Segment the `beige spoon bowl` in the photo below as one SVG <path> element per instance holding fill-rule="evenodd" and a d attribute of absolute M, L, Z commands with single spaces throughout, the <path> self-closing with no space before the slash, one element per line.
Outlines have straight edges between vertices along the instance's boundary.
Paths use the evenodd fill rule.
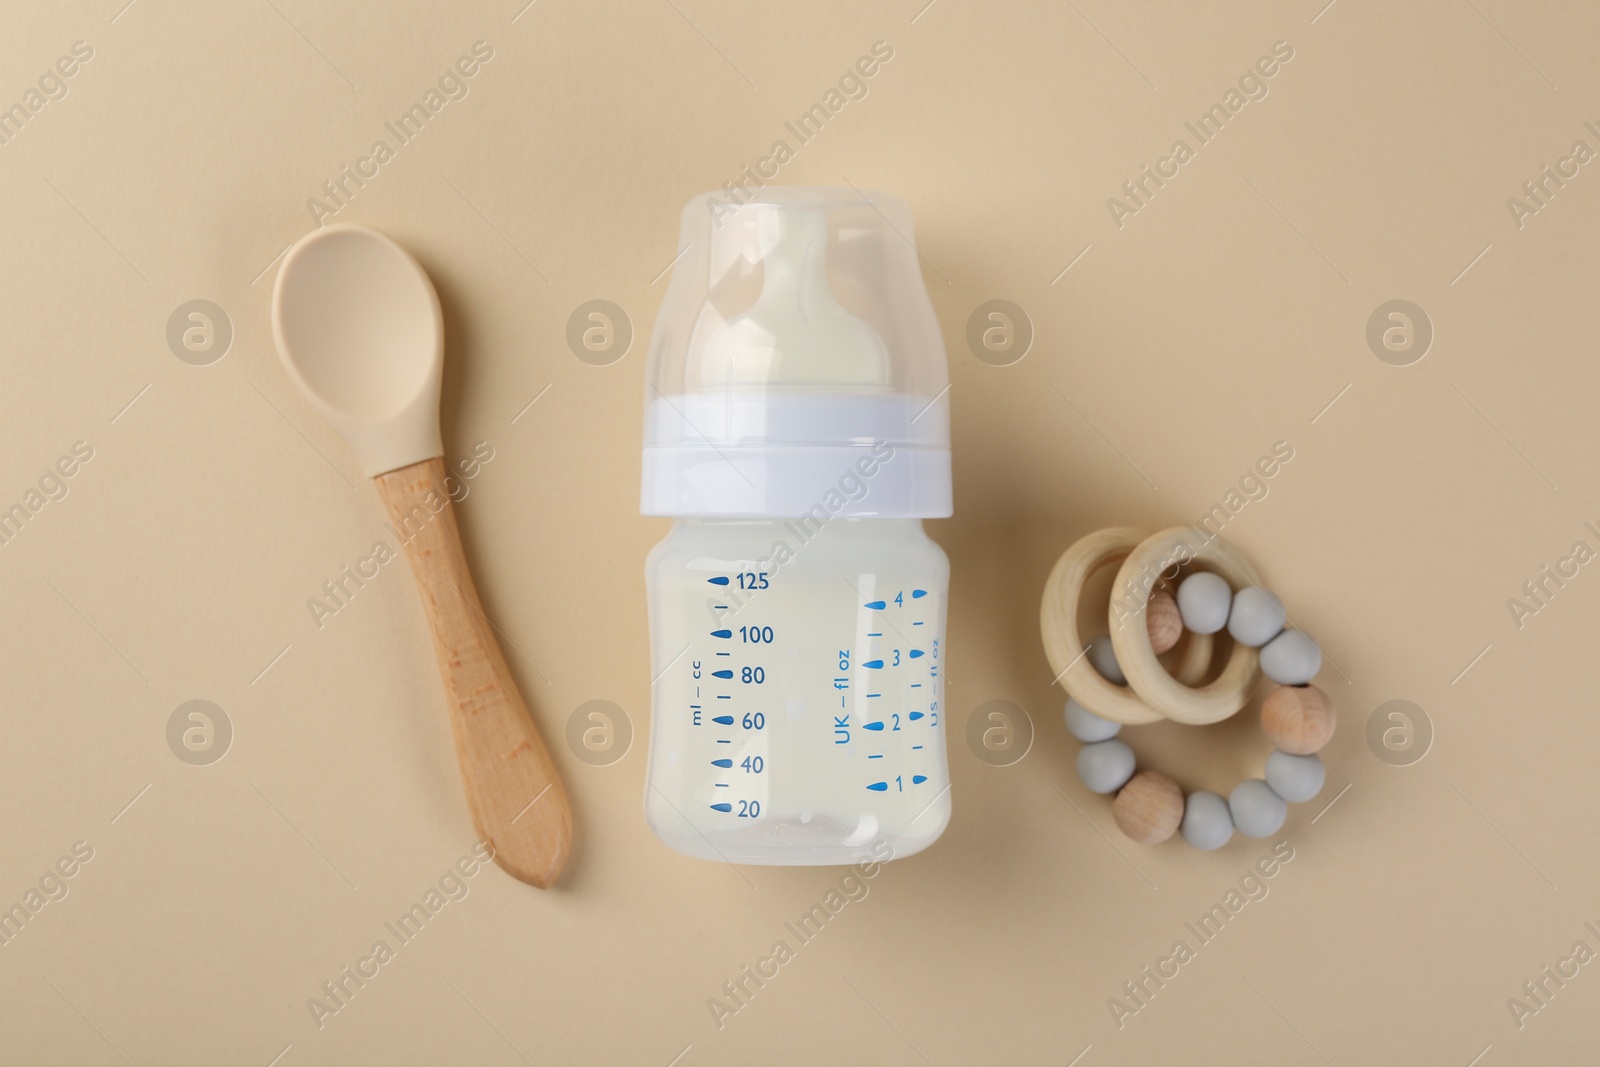
<path fill-rule="evenodd" d="M 445 477 L 438 417 L 443 350 L 441 313 L 437 295 L 421 265 L 389 237 L 365 227 L 338 225 L 318 230 L 299 241 L 286 255 L 274 286 L 272 319 L 275 342 L 285 369 L 311 402 L 345 438 L 376 485 L 403 544 L 422 597 L 447 698 L 467 800 L 477 832 L 493 848 L 495 861 L 516 878 L 542 888 L 557 879 L 571 851 L 572 825 L 568 797 L 505 662 L 465 561 Z"/>

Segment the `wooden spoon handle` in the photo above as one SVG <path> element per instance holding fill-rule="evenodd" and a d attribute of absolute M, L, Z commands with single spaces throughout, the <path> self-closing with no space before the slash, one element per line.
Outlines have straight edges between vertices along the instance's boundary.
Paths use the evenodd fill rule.
<path fill-rule="evenodd" d="M 447 697 L 467 802 L 478 834 L 494 848 L 494 860 L 512 876 L 540 888 L 548 887 L 560 874 L 571 850 L 572 822 L 568 796 L 503 658 L 492 626 L 483 612 L 463 553 L 453 507 L 445 486 L 443 458 L 434 458 L 379 475 L 374 478 L 395 530 L 403 543 L 425 608 Z"/>

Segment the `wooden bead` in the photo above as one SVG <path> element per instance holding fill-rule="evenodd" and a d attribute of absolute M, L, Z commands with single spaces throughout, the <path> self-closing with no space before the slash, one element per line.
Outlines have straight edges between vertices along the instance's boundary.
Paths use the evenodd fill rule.
<path fill-rule="evenodd" d="M 1112 805 L 1113 815 L 1118 826 L 1127 837 L 1140 843 L 1153 844 L 1164 841 L 1175 833 L 1182 821 L 1185 804 L 1182 790 L 1172 778 L 1158 772 L 1146 770 L 1139 772 L 1120 789 Z"/>
<path fill-rule="evenodd" d="M 1177 644 L 1185 627 L 1174 597 L 1163 589 L 1151 594 L 1146 609 L 1147 626 L 1153 650 L 1158 655 L 1167 652 Z"/>
<path fill-rule="evenodd" d="M 1299 686 L 1279 686 L 1268 695 L 1261 708 L 1261 723 L 1263 731 L 1278 749 L 1294 755 L 1309 755 L 1322 749 L 1333 736 L 1337 722 L 1336 713 L 1328 696 L 1314 685 Z"/>

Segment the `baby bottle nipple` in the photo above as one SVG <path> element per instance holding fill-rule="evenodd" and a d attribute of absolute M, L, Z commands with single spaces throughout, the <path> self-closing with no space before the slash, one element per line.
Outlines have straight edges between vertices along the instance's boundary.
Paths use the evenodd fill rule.
<path fill-rule="evenodd" d="M 848 312 L 834 299 L 827 277 L 827 226 L 824 211 L 763 204 L 755 226 L 763 273 L 762 293 L 751 308 L 715 329 L 702 351 L 704 378 L 730 385 L 853 385 L 887 387 L 889 383 L 889 359 L 883 341 L 870 325 Z"/>

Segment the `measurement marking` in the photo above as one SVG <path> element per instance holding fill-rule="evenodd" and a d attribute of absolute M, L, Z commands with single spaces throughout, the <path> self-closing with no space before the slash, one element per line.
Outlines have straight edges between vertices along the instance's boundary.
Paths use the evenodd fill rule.
<path fill-rule="evenodd" d="M 299 429 L 292 420 L 256 387 L 252 381 L 251 386 L 258 394 L 307 443 L 344 481 L 354 490 L 355 486 L 339 467 Z"/>
<path fill-rule="evenodd" d="M 694 246 L 691 244 L 685 246 L 670 263 L 657 274 L 650 283 L 651 287 L 655 284 L 676 265 L 676 263 Z M 722 582 L 716 584 L 727 584 L 725 578 Z"/>
<path fill-rule="evenodd" d="M 354 889 L 359 890 L 351 880 L 296 826 L 253 782 L 249 782 L 255 790 L 280 816 L 312 849 Z"/>
<path fill-rule="evenodd" d="M 284 246 L 262 270 L 250 281 L 252 286 L 258 282 L 283 256 L 293 245 L 293 241 Z"/>
<path fill-rule="evenodd" d="M 1453 286 L 1462 279 L 1465 275 L 1492 247 L 1492 243 L 1486 245 L 1482 251 L 1453 279 L 1450 285 Z"/>
<path fill-rule="evenodd" d="M 1492 648 L 1492 643 L 1485 646 L 1461 672 L 1449 683 L 1453 686 Z"/>
<path fill-rule="evenodd" d="M 721 715 L 713 718 L 713 722 L 720 725 L 733 725 L 733 716 L 729 715 Z"/>
<path fill-rule="evenodd" d="M 884 758 L 882 754 L 869 754 L 867 758 L 872 759 L 879 759 Z"/>
<path fill-rule="evenodd" d="M 933 1067 L 932 1062 L 900 1029 L 847 978 L 844 978 L 846 982 L 880 1017 L 906 1041 L 929 1066 Z"/>
<path fill-rule="evenodd" d="M 912 683 L 910 688 L 922 688 L 922 683 Z"/>
<path fill-rule="evenodd" d="M 1496 26 L 1472 0 L 1466 0 L 1469 4 L 1514 51 L 1554 89 L 1560 90 L 1542 70 L 1532 63 L 1531 59 Z"/>
<path fill-rule="evenodd" d="M 292 1047 L 292 1043 L 285 1046 L 283 1050 L 268 1063 L 265 1067 L 274 1067 Z"/>
<path fill-rule="evenodd" d="M 94 224 L 47 178 L 43 178 L 46 184 L 88 225 L 129 267 L 135 271 L 147 285 L 151 282 L 137 266 L 132 263 Z"/>
<path fill-rule="evenodd" d="M 914 626 L 920 626 L 924 625 L 924 622 L 920 621 L 915 621 L 911 624 Z"/>
<path fill-rule="evenodd" d="M 511 820 L 512 824 L 519 820 L 525 813 L 539 801 L 552 786 L 553 782 L 548 784 Z"/>
<path fill-rule="evenodd" d="M 891 616 L 885 616 L 882 621 L 887 623 L 903 640 L 909 641 L 895 624 Z M 841 575 L 841 580 L 845 581 L 856 594 L 858 598 L 865 599 L 860 590 L 848 577 Z M 863 607 L 872 608 L 874 603 L 886 606 L 886 601 L 877 601 L 870 603 L 863 602 Z"/>
<path fill-rule="evenodd" d="M 1345 281 L 1347 285 L 1351 282 L 1334 263 L 1314 245 L 1299 228 L 1246 177 L 1243 178 L 1246 182 L 1269 207 L 1283 219 L 1319 257 Z"/>
<path fill-rule="evenodd" d="M 302 31 L 281 12 L 271 0 L 266 0 L 267 4 L 320 56 L 327 65 L 337 73 L 353 89 L 359 93 L 359 89 L 355 85 Z"/>
<path fill-rule="evenodd" d="M 1346 785 L 1311 821 L 1312 826 L 1340 799 L 1348 792 L 1353 785 L 1353 782 Z"/>
<path fill-rule="evenodd" d="M 732 699 L 731 695 L 718 695 L 715 699 L 724 700 L 730 700 Z"/>
<path fill-rule="evenodd" d="M 117 821 L 152 787 L 153 783 L 148 784 L 131 800 L 110 821 L 113 824 Z"/>
<path fill-rule="evenodd" d="M 1053 286 L 1092 248 L 1092 244 L 1087 244 L 1069 264 L 1049 283 Z"/>
<path fill-rule="evenodd" d="M 1554 889 L 1558 889 L 1555 883 L 1550 879 L 1500 830 L 1474 802 L 1451 781 L 1451 785 L 1462 797 L 1495 831 L 1512 849 Z"/>
<path fill-rule="evenodd" d="M 732 804 L 725 802 L 710 804 L 711 809 L 723 813 L 730 813 L 732 810 Z"/>
<path fill-rule="evenodd" d="M 1353 387 L 1353 382 L 1348 384 L 1331 400 L 1324 407 L 1311 421 L 1313 425 L 1340 399 Z"/>
<path fill-rule="evenodd" d="M 1258 995 L 1287 1024 L 1331 1067 L 1332 1063 L 1310 1039 L 1273 1004 L 1249 978 L 1245 976 L 1245 980 Z"/>
<path fill-rule="evenodd" d="M 532 1063 L 527 1058 L 493 1022 L 474 1004 L 446 977 L 444 980 L 479 1017 L 496 1032 L 509 1047 L 526 1063 L 532 1067 Z"/>
<path fill-rule="evenodd" d="M 1131 459 L 1128 455 L 1109 438 L 1067 395 L 1053 380 L 1052 386 L 1096 432 L 1154 489 L 1160 490 L 1156 485 Z"/>
<path fill-rule="evenodd" d="M 729 783 L 714 783 L 715 787 L 722 788 L 729 788 Z"/>
<path fill-rule="evenodd" d="M 143 675 L 127 656 L 122 653 L 93 622 L 88 619 L 48 578 L 40 575 L 46 582 L 69 607 L 107 643 L 139 676 L 149 684 L 149 679 Z"/>
<path fill-rule="evenodd" d="M 548 384 L 513 417 L 510 421 L 512 426 L 552 387 L 553 382 Z"/>
<path fill-rule="evenodd" d="M 868 633 L 866 636 L 870 638 L 881 637 L 884 635 L 880 632 L 875 632 L 873 633 Z"/>
<path fill-rule="evenodd" d="M 115 424 L 129 408 L 143 396 L 153 384 L 153 382 L 148 384 L 132 399 L 110 420 L 111 424 Z"/>
<path fill-rule="evenodd" d="M 759 90 L 757 85 L 745 75 L 720 48 L 715 45 L 678 7 L 672 0 L 665 0 L 680 16 L 727 64 L 733 70 L 753 89 Z"/>
<path fill-rule="evenodd" d="M 1062 796 L 1111 848 L 1151 886 L 1153 890 L 1159 892 L 1159 888 L 1139 867 L 1114 844 L 1111 840 L 1082 810 L 1060 787 L 1052 783 L 1053 788 Z"/>
<path fill-rule="evenodd" d="M 46 976 L 45 980 L 51 987 L 97 1034 L 109 1046 L 116 1052 L 121 1059 L 131 1067 L 131 1062 L 127 1058 L 85 1014 Z"/>
<path fill-rule="evenodd" d="M 1092 22 L 1078 9 L 1077 5 L 1068 0 L 1068 3 L 1101 38 L 1121 56 L 1128 65 L 1153 89 L 1159 91 L 1157 86 L 1136 66 L 1132 62 L 1124 52 L 1119 48 Z"/>
<path fill-rule="evenodd" d="M 1462 397 L 1518 454 L 1533 469 L 1554 489 L 1559 490 L 1555 483 L 1549 479 L 1515 443 L 1489 419 L 1485 413 L 1452 382 L 1452 386 Z"/>
<path fill-rule="evenodd" d="M 292 647 L 292 643 L 285 646 L 258 674 L 249 684 L 252 686 L 258 682 L 287 652 Z"/>
<path fill-rule="evenodd" d="M 912 750 L 921 750 L 925 747 L 920 744 L 911 746 Z"/>
<path fill-rule="evenodd" d="M 552 284 L 549 279 L 509 238 L 495 223 L 491 220 L 457 187 L 446 177 L 441 176 L 447 185 L 451 187 L 457 194 L 490 228 L 494 230 L 509 247 L 543 280 L 548 284 Z"/>
<path fill-rule="evenodd" d="M 717 739 L 717 743 L 722 744 L 730 744 L 733 742 L 729 739 Z"/>
<path fill-rule="evenodd" d="M 1492 1044 L 1489 1044 L 1471 1061 L 1465 1067 L 1474 1067 L 1492 1047 Z"/>

